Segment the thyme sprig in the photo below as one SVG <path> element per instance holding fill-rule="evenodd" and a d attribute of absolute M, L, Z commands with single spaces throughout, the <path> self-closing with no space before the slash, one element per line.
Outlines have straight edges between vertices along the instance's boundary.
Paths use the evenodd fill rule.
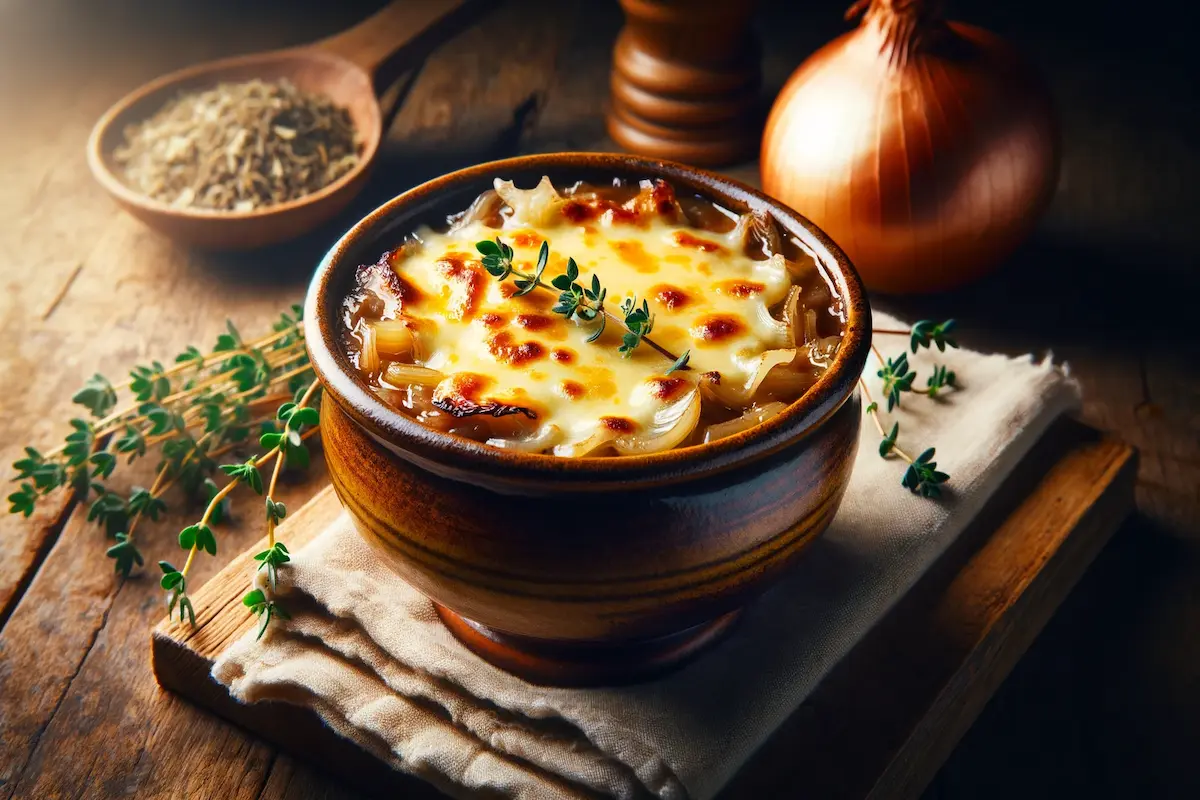
<path fill-rule="evenodd" d="M 229 496 L 242 484 L 264 497 L 269 548 L 255 557 L 266 573 L 268 591 L 256 589 L 247 594 L 247 607 L 260 618 L 260 637 L 270 619 L 287 617 L 274 599 L 280 568 L 291 559 L 286 546 L 275 538 L 275 528 L 287 513 L 284 504 L 275 499 L 276 484 L 283 468 L 304 469 L 310 460 L 305 441 L 319 431 L 319 415 L 310 405 L 319 389 L 307 357 L 300 307 L 294 306 L 273 325 L 272 334 L 247 342 L 230 321 L 208 354 L 191 345 L 168 366 L 158 360 L 133 366 L 126 381 L 115 384 L 95 373 L 72 398 L 91 415 L 70 420 L 70 431 L 61 446 L 45 452 L 29 446 L 14 464 L 18 489 L 9 495 L 10 512 L 30 516 L 45 497 L 63 487 L 88 505 L 87 518 L 103 527 L 114 542 L 105 551 L 119 575 L 126 577 L 147 562 L 137 532 L 143 520 L 157 521 L 167 509 L 167 493 L 177 486 L 185 499 L 204 503 L 201 518 L 179 532 L 177 540 L 187 554 L 183 568 L 159 560 L 160 586 L 167 594 L 168 614 L 195 623 L 195 609 L 188 595 L 188 576 L 198 552 L 215 556 L 219 546 L 214 528 L 229 516 Z M 122 461 L 127 464 L 152 455 L 160 459 L 150 488 L 133 486 L 126 496 L 107 484 Z M 267 452 L 240 462 L 220 464 L 221 454 L 252 448 L 256 440 Z M 260 468 L 274 461 L 270 482 L 264 487 Z M 221 487 L 212 478 L 222 474 L 228 479 Z"/>
<path fill-rule="evenodd" d="M 874 423 L 881 439 L 878 451 L 881 458 L 898 457 L 908 464 L 901 478 L 901 485 L 915 494 L 928 498 L 940 497 L 943 485 L 951 478 L 948 474 L 937 469 L 936 448 L 927 448 L 914 457 L 899 446 L 900 422 L 893 422 L 891 429 L 885 428 L 879 408 L 865 380 L 859 380 L 868 404 L 865 411 Z M 883 396 L 889 413 L 900 406 L 901 398 L 904 393 L 925 394 L 932 398 L 945 388 L 957 388 L 957 375 L 945 366 L 935 364 L 924 388 L 913 388 L 918 374 L 909 365 L 907 352 L 887 359 L 873 343 L 872 349 L 880 365 L 877 375 L 881 380 Z M 955 321 L 951 319 L 941 323 L 925 320 L 916 323 L 908 330 L 875 329 L 874 334 L 907 336 L 913 353 L 922 348 L 931 349 L 934 345 L 942 352 L 948 347 L 957 348 L 957 343 L 949 334 L 954 330 Z"/>
<path fill-rule="evenodd" d="M 522 272 L 514 266 L 514 250 L 498 236 L 493 240 L 486 240 L 476 243 L 484 268 L 501 282 L 515 275 L 516 296 L 523 296 L 538 288 L 558 293 L 557 304 L 550 310 L 567 318 L 596 325 L 587 339 L 588 343 L 598 341 L 610 321 L 621 326 L 624 330 L 618 351 L 627 358 L 643 342 L 673 363 L 668 372 L 689 369 L 690 350 L 678 356 L 649 338 L 655 320 L 646 300 L 639 302 L 635 296 L 626 296 L 619 305 L 620 315 L 613 313 L 605 304 L 608 292 L 594 273 L 586 286 L 578 282 L 581 273 L 574 258 L 568 259 L 563 273 L 553 277 L 548 285 L 543 279 L 550 253 L 548 240 L 542 242 L 533 272 Z"/>

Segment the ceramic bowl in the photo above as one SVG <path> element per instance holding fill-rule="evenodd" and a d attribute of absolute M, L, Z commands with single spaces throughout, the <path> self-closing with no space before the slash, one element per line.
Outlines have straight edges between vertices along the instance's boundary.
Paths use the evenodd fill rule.
<path fill-rule="evenodd" d="M 840 504 L 854 460 L 862 412 L 856 384 L 870 347 L 870 313 L 859 278 L 842 252 L 812 223 L 770 198 L 730 179 L 678 164 L 612 154 L 565 153 L 528 156 L 476 166 L 430 181 L 387 202 L 351 229 L 324 258 L 310 286 L 305 310 L 311 359 L 325 387 L 321 406 L 324 450 L 333 484 L 360 533 L 404 579 L 431 599 L 451 631 L 482 658 L 535 682 L 568 685 L 616 683 L 641 678 L 688 658 L 728 628 L 744 603 L 770 586 L 827 526 Z M 809 392 L 767 423 L 717 442 L 644 456 L 575 460 L 503 451 L 423 426 L 382 402 L 359 376 L 339 345 L 340 307 L 360 264 L 371 263 L 420 224 L 436 222 L 465 207 L 498 176 L 532 187 L 545 174 L 559 187 L 583 180 L 663 178 L 682 193 L 694 192 L 738 213 L 762 209 L 812 252 L 844 304 L 847 325 L 843 344 L 827 372 Z"/>

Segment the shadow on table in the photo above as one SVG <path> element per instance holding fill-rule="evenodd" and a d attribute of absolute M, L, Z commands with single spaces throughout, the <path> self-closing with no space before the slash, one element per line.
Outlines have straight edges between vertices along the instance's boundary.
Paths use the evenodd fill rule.
<path fill-rule="evenodd" d="M 1190 304 L 1200 290 L 1200 275 L 1181 254 L 1157 253 L 1150 246 L 1093 247 L 1040 237 L 1023 246 L 998 272 L 973 285 L 947 294 L 909 298 L 884 296 L 871 298 L 874 305 L 907 320 L 957 318 L 961 340 L 966 346 L 1016 353 L 1084 345 L 1103 350 L 1134 352 L 1155 348 L 1171 352 L 1194 350 L 1197 338 Z"/>
<path fill-rule="evenodd" d="M 1122 527 L 991 701 L 924 795 L 924 800 L 970 797 L 980 800 L 1087 798 L 1200 798 L 1200 773 L 1195 768 L 1195 753 L 1200 751 L 1200 641 L 1193 633 L 1200 628 L 1200 588 L 1194 578 L 1200 571 L 1200 546 L 1164 533 L 1143 517 L 1133 517 Z"/>

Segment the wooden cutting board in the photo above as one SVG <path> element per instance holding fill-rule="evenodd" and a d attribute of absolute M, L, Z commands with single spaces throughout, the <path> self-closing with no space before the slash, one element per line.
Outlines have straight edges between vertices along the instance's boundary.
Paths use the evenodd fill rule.
<path fill-rule="evenodd" d="M 1009 672 L 1132 507 L 1137 455 L 1128 447 L 1070 421 L 1061 421 L 1044 437 L 966 531 L 888 615 L 824 678 L 815 691 L 756 753 L 721 794 L 724 799 L 799 795 L 826 798 L 911 798 L 919 795 Z M 278 704 L 241 705 L 208 675 L 215 658 L 255 623 L 240 602 L 262 543 L 242 554 L 192 596 L 198 611 L 195 628 L 164 620 L 152 634 L 152 663 L 159 683 L 364 790 L 408 797 L 441 797 L 429 785 L 396 772 L 331 732 L 312 711 Z M 329 487 L 287 520 L 281 534 L 294 550 L 304 545 L 340 513 L 340 505 Z"/>

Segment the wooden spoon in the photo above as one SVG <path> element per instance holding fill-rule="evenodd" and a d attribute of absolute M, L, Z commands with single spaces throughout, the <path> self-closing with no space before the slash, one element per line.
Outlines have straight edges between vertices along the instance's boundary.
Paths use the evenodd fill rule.
<path fill-rule="evenodd" d="M 391 68 L 412 66 L 471 19 L 471 12 L 489 3 L 480 0 L 396 0 L 354 28 L 310 45 L 219 60 L 190 67 L 158 78 L 130 93 L 109 109 L 94 126 L 88 142 L 88 164 L 94 176 L 121 206 L 146 224 L 179 242 L 215 250 L 246 250 L 293 239 L 327 221 L 343 209 L 362 188 L 377 155 L 382 134 L 382 113 L 377 98 L 377 73 L 384 64 Z M 113 152 L 123 141 L 125 126 L 147 119 L 182 90 L 210 88 L 220 82 L 240 82 L 256 78 L 267 80 L 288 79 L 300 89 L 325 95 L 347 110 L 362 140 L 360 161 L 352 171 L 321 190 L 293 201 L 245 212 L 211 210 L 170 206 L 133 190 L 120 179 L 120 168 L 113 162 Z"/>

